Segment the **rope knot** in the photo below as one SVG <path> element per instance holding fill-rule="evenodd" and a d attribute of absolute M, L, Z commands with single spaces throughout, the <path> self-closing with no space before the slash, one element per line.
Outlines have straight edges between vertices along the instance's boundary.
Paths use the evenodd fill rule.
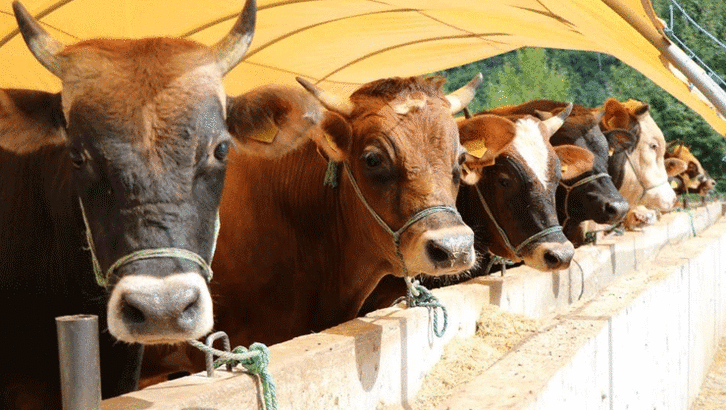
<path fill-rule="evenodd" d="M 260 352 L 255 358 L 251 358 L 249 364 L 244 364 L 245 368 L 252 372 L 256 374 L 261 374 L 269 366 L 270 362 L 270 352 L 268 347 L 264 344 L 257 342 L 251 344 L 249 350 Z"/>
<path fill-rule="evenodd" d="M 448 313 L 446 307 L 425 287 L 417 281 L 409 282 L 410 278 L 406 277 L 408 287 L 406 299 L 407 306 L 410 308 L 415 307 L 425 307 L 433 311 L 433 332 L 438 337 L 442 337 L 446 330 L 448 323 Z M 438 310 L 440 309 L 443 315 L 443 323 L 440 330 L 438 324 Z"/>

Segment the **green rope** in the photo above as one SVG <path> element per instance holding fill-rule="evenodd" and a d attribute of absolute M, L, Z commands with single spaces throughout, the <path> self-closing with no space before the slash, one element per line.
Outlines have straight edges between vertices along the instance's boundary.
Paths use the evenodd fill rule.
<path fill-rule="evenodd" d="M 677 212 L 681 212 L 686 213 L 689 217 L 690 224 L 693 236 L 693 237 L 697 237 L 697 232 L 695 226 L 693 212 L 692 214 L 691 210 L 678 208 L 674 211 Z"/>
<path fill-rule="evenodd" d="M 333 188 L 337 188 L 339 184 L 340 173 L 340 169 L 341 163 L 336 161 L 329 161 L 326 172 L 324 178 L 324 185 Z"/>
<path fill-rule="evenodd" d="M 492 253 L 488 251 L 489 262 L 485 270 L 484 275 L 485 276 L 489 275 L 493 266 L 496 265 L 501 265 L 501 276 L 504 276 L 506 273 L 507 266 L 511 266 L 515 263 L 511 260 Z"/>
<path fill-rule="evenodd" d="M 270 362 L 270 353 L 268 347 L 261 343 L 253 343 L 249 349 L 239 346 L 229 352 L 216 349 L 196 340 L 187 340 L 191 345 L 205 352 L 209 352 L 219 357 L 214 363 L 214 368 L 224 365 L 230 365 L 235 366 L 239 364 L 252 373 L 259 377 L 262 387 L 263 398 L 265 410 L 277 410 L 277 404 L 276 391 L 272 375 L 267 368 Z"/>
<path fill-rule="evenodd" d="M 597 233 L 602 232 L 609 234 L 614 234 L 620 236 L 624 234 L 624 231 L 621 226 L 622 224 L 622 220 L 612 225 L 607 228 L 597 230 L 589 231 L 585 233 L 584 244 L 592 244 L 597 245 Z"/>
<path fill-rule="evenodd" d="M 420 284 L 417 280 L 411 281 L 410 277 L 405 277 L 406 283 L 408 288 L 406 298 L 405 296 L 406 303 L 408 308 L 420 307 L 424 307 L 428 308 L 429 312 L 433 312 L 433 331 L 436 336 L 440 338 L 444 335 L 448 325 L 448 313 L 446 308 L 427 288 Z M 443 315 L 443 324 L 439 331 L 438 320 L 438 314 L 439 308 Z"/>

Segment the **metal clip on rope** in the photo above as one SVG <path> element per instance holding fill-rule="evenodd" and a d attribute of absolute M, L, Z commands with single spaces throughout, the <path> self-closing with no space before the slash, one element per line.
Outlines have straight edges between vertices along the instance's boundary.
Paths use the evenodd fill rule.
<path fill-rule="evenodd" d="M 272 375 L 267 368 L 270 362 L 270 353 L 268 347 L 261 343 L 253 343 L 249 349 L 240 346 L 236 347 L 231 352 L 228 350 L 230 346 L 228 336 L 223 332 L 217 332 L 207 337 L 206 344 L 195 340 L 187 340 L 191 345 L 205 352 L 207 367 L 207 373 L 208 377 L 212 377 L 214 369 L 225 364 L 230 371 L 234 365 L 241 364 L 246 369 L 259 377 L 262 387 L 263 399 L 265 410 L 277 410 L 277 406 L 276 391 Z M 220 338 L 224 340 L 225 350 L 216 349 L 212 347 L 213 342 Z M 216 356 L 220 358 L 212 363 L 212 356 Z"/>

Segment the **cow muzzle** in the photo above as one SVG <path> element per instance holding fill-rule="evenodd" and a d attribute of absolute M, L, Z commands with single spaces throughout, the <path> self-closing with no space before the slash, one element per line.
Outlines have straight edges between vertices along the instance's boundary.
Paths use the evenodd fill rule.
<path fill-rule="evenodd" d="M 570 241 L 563 242 L 545 242 L 537 244 L 531 250 L 522 253 L 522 258 L 526 265 L 541 271 L 556 271 L 568 268 L 574 255 L 574 246 Z"/>
<path fill-rule="evenodd" d="M 463 225 L 427 230 L 418 236 L 407 246 L 402 249 L 405 262 L 411 273 L 422 273 L 430 275 L 444 275 L 455 274 L 471 268 L 475 262 L 474 233 L 468 226 Z"/>
<path fill-rule="evenodd" d="M 603 224 L 609 224 L 617 222 L 623 219 L 630 207 L 627 201 L 623 200 L 615 200 L 611 201 L 605 200 L 602 206 L 602 211 L 601 215 L 603 216 L 602 220 L 595 219 L 595 222 Z"/>
<path fill-rule="evenodd" d="M 197 272 L 183 272 L 161 277 L 136 274 L 123 276 L 114 288 L 108 303 L 108 324 L 110 333 L 119 340 L 132 343 L 151 344 L 176 343 L 201 337 L 211 331 L 213 325 L 212 304 L 211 298 L 205 279 Z"/>

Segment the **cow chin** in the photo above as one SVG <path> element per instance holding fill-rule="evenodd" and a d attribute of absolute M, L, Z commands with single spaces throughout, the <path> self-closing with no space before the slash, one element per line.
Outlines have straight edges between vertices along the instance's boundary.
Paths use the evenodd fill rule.
<path fill-rule="evenodd" d="M 662 185 L 648 190 L 639 203 L 648 208 L 654 209 L 663 212 L 668 212 L 672 210 L 676 203 L 677 197 L 673 189 L 667 183 Z"/>
<path fill-rule="evenodd" d="M 108 327 L 111 334 L 123 342 L 146 344 L 171 344 L 199 338 L 210 332 L 213 326 L 212 301 L 205 281 L 198 272 L 186 272 L 170 275 L 162 278 L 143 275 L 125 275 L 116 285 L 111 294 L 108 305 Z"/>
<path fill-rule="evenodd" d="M 427 230 L 407 241 L 407 246 L 402 247 L 402 254 L 408 271 L 412 274 L 424 274 L 433 276 L 448 275 L 453 275 L 472 268 L 475 262 L 474 235 L 473 231 L 465 224 L 456 226 L 438 229 Z"/>
<path fill-rule="evenodd" d="M 522 258 L 525 264 L 530 267 L 537 270 L 549 272 L 556 271 L 568 268 L 574 255 L 574 246 L 570 241 L 564 242 L 543 242 L 536 245 L 527 252 L 522 254 Z"/>

